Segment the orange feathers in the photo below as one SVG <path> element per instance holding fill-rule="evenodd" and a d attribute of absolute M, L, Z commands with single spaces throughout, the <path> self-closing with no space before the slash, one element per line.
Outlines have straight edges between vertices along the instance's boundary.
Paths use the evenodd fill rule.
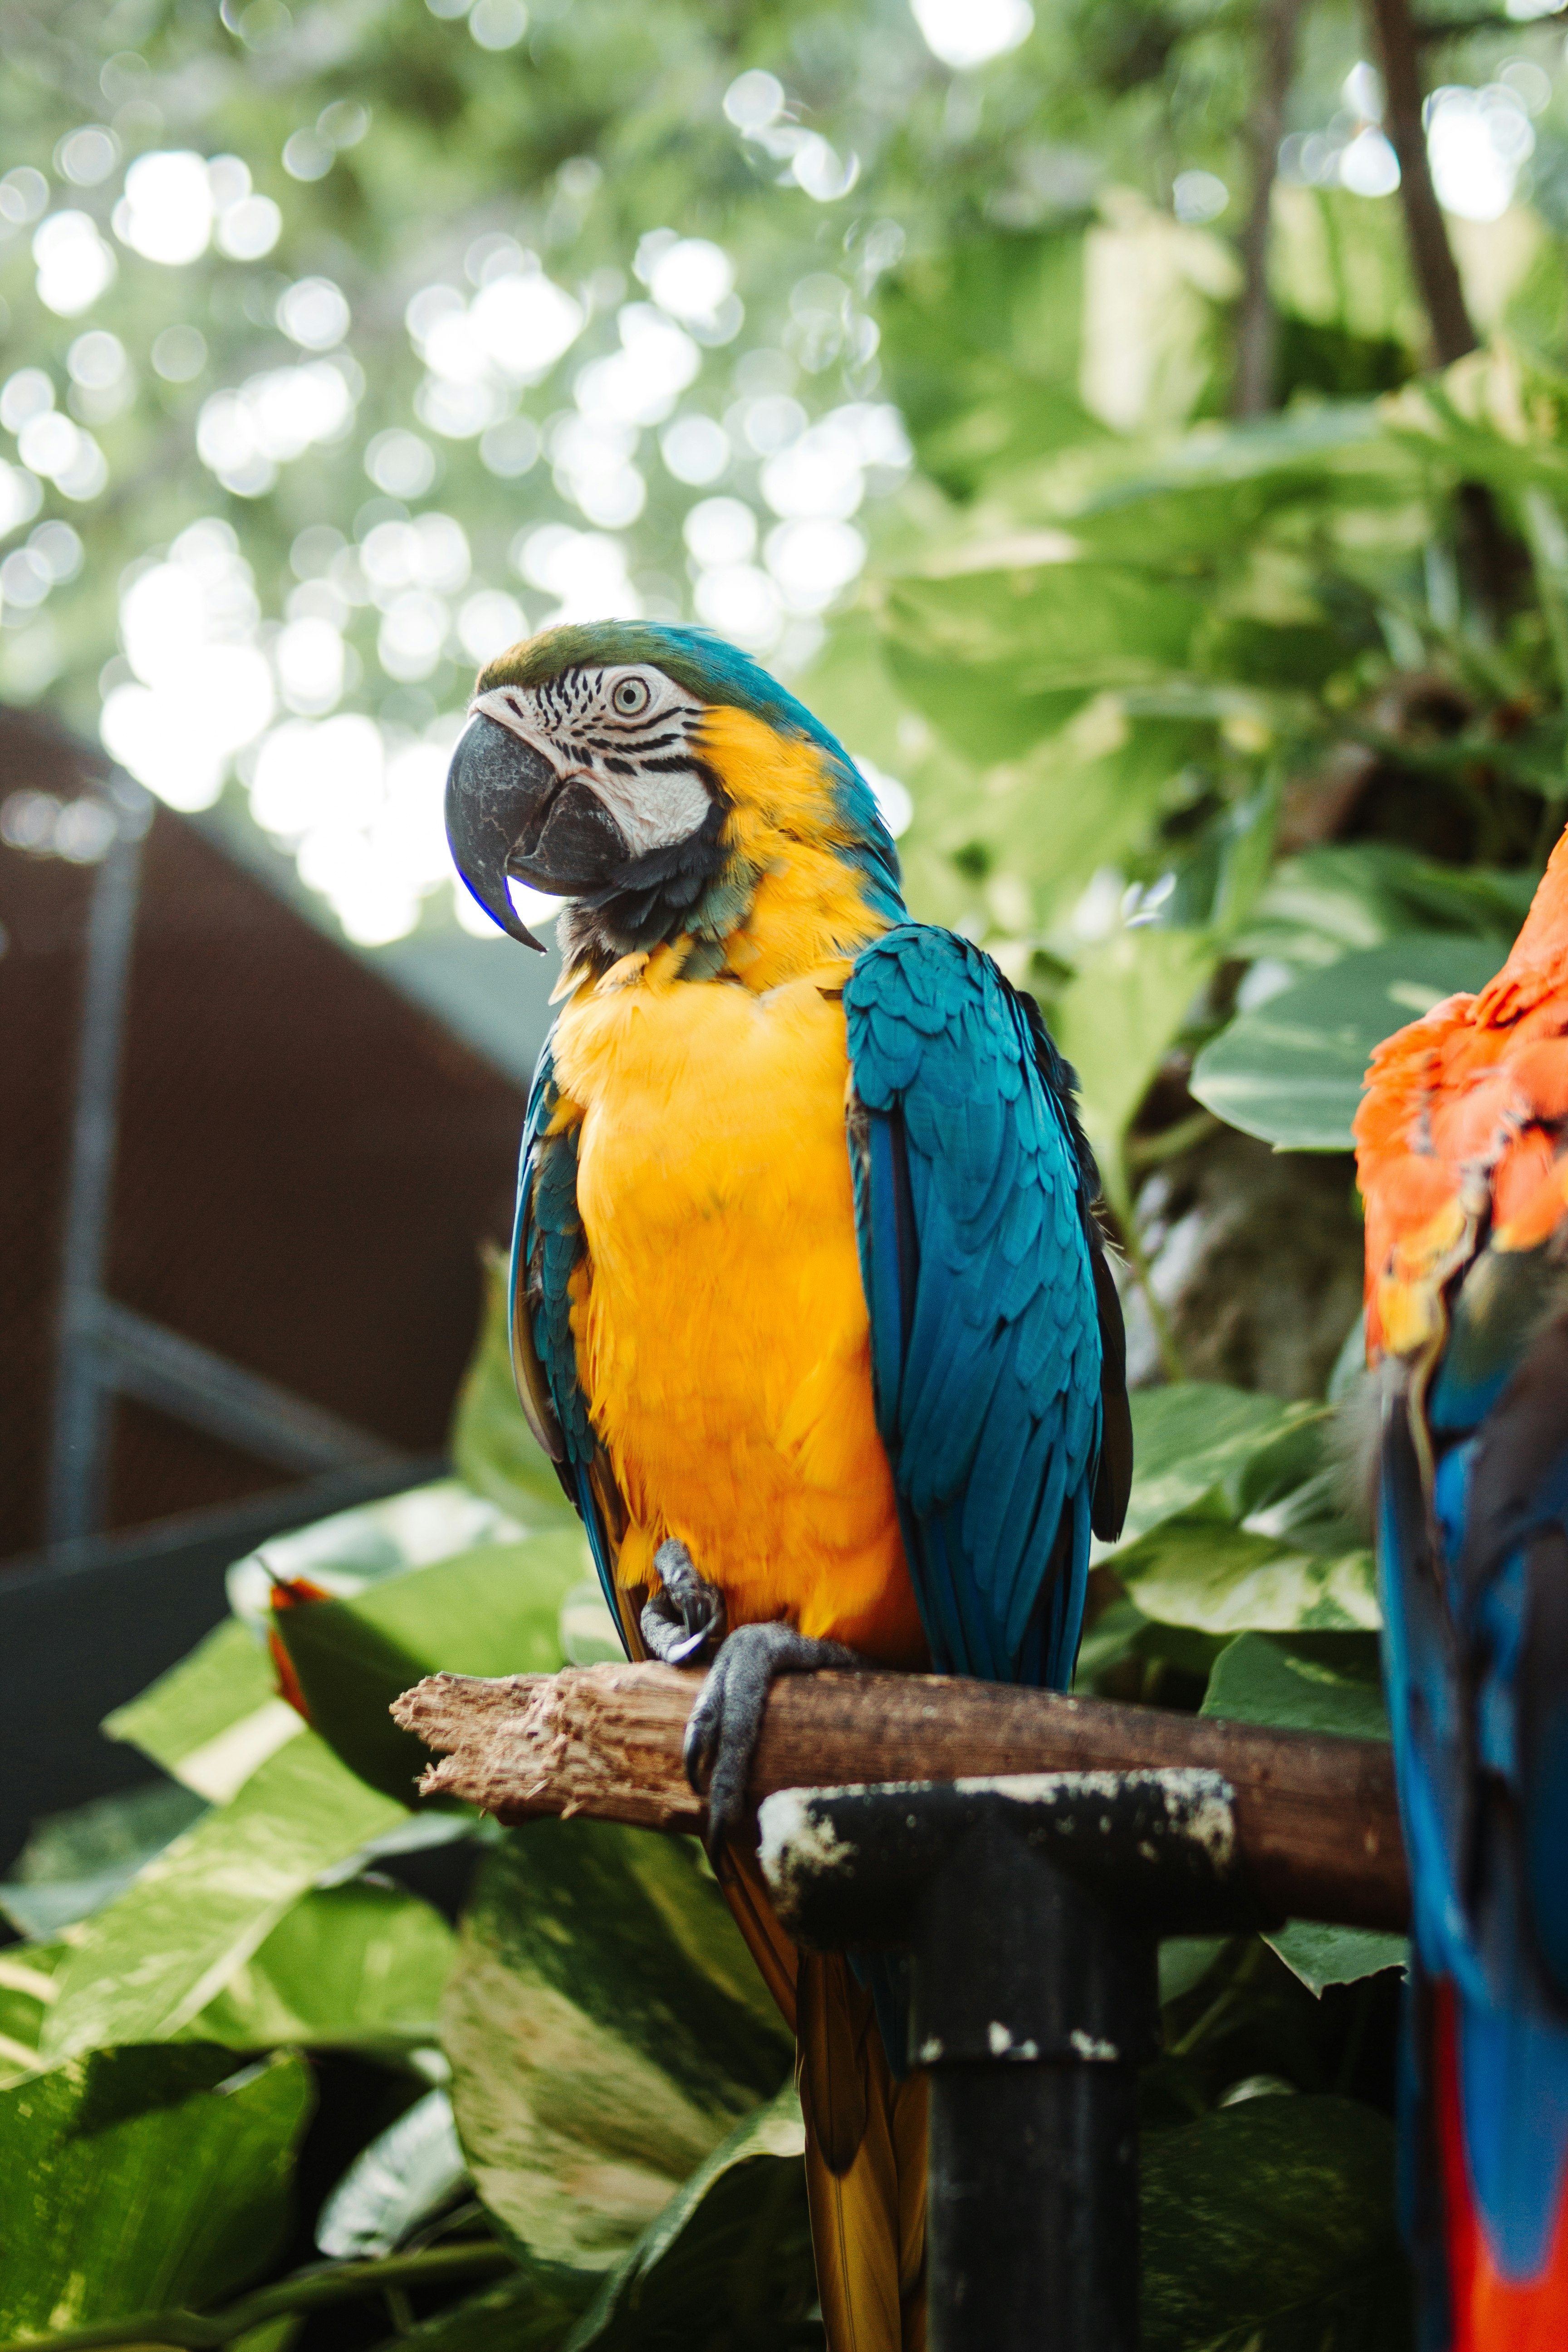
<path fill-rule="evenodd" d="M 1568 1208 L 1568 1155 L 1560 1156 L 1568 1114 L 1568 840 L 1559 841 L 1506 965 L 1478 996 L 1452 996 L 1384 1042 L 1374 1053 L 1354 1131 L 1366 1218 L 1367 1354 L 1408 1353 L 1440 1335 L 1442 1286 L 1472 1253 L 1483 1220 L 1489 1215 L 1495 1247 L 1528 1248 L 1552 1233 Z"/>

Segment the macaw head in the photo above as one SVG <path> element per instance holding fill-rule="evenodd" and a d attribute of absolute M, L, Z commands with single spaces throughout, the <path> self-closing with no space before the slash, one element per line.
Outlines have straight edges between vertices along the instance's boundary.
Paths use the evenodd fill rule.
<path fill-rule="evenodd" d="M 606 621 L 552 629 L 503 654 L 483 670 L 447 777 L 445 822 L 455 863 L 472 896 L 513 939 L 539 947 L 510 903 L 509 876 L 573 902 L 565 945 L 605 961 L 687 935 L 705 955 L 747 916 L 759 878 L 802 845 L 849 869 L 858 898 L 879 927 L 902 918 L 897 856 L 869 788 L 829 731 L 747 656 L 698 627 Z"/>

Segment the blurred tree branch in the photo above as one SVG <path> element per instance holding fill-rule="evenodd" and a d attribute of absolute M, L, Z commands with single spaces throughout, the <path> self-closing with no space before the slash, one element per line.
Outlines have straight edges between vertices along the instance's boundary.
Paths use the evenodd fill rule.
<path fill-rule="evenodd" d="M 1426 143 L 1418 56 L 1419 36 L 1406 0 L 1367 0 L 1384 86 L 1387 132 L 1400 166 L 1400 194 L 1412 263 L 1429 325 L 1434 359 L 1445 367 L 1477 348 L 1479 340 L 1466 303 L 1462 285 L 1431 177 Z"/>
<path fill-rule="evenodd" d="M 1299 23 L 1305 0 L 1261 0 L 1257 21 L 1258 46 L 1257 78 L 1246 127 L 1251 174 L 1249 211 L 1239 242 L 1245 280 L 1237 317 L 1237 360 L 1232 410 L 1237 418 L 1260 415 L 1274 406 L 1278 319 L 1268 285 L 1271 200 L 1287 100 L 1293 76 Z"/>
<path fill-rule="evenodd" d="M 1368 0 L 1368 10 L 1384 84 L 1387 132 L 1400 166 L 1400 194 L 1413 268 L 1428 322 L 1434 360 L 1447 367 L 1478 348 L 1479 340 L 1472 320 L 1431 174 L 1426 139 L 1419 58 L 1422 36 L 1406 0 Z M 1461 555 L 1479 612 L 1494 626 L 1503 608 L 1510 566 L 1508 551 L 1494 501 L 1483 485 L 1462 484 L 1458 496 Z"/>

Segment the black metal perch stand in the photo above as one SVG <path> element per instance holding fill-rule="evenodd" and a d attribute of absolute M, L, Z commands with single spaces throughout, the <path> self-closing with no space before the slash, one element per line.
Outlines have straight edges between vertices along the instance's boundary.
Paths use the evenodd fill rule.
<path fill-rule="evenodd" d="M 928 2319 L 931 2352 L 1016 2352 L 1048 2342 L 1052 2352 L 1135 2352 L 1139 2336 L 1137 2069 L 1158 2050 L 1157 1942 L 1163 1936 L 1233 1931 L 1269 1924 L 1248 1888 L 1238 1853 L 1231 1784 L 1213 1770 L 1071 1772 L 779 1792 L 761 1806 L 762 1861 L 785 1927 L 814 1949 L 901 1948 L 912 1960 L 908 2064 L 929 2070 Z"/>

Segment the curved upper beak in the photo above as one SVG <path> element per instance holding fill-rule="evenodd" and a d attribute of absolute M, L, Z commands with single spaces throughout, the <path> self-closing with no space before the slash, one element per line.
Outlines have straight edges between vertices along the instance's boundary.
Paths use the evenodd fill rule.
<path fill-rule="evenodd" d="M 542 755 L 501 724 L 480 713 L 473 717 L 455 748 L 446 787 L 445 815 L 448 842 L 458 872 L 475 899 L 510 936 L 542 952 L 542 947 L 518 917 L 506 887 L 509 873 L 555 895 L 578 896 L 608 881 L 631 855 L 626 841 L 609 812 L 581 779 L 562 780 Z"/>
<path fill-rule="evenodd" d="M 472 896 L 500 927 L 518 940 L 542 952 L 543 948 L 517 916 L 507 887 L 508 859 L 542 807 L 558 780 L 542 757 L 493 720 L 479 716 L 471 719 L 454 750 L 445 791 L 445 824 L 449 845 L 458 871 Z"/>

